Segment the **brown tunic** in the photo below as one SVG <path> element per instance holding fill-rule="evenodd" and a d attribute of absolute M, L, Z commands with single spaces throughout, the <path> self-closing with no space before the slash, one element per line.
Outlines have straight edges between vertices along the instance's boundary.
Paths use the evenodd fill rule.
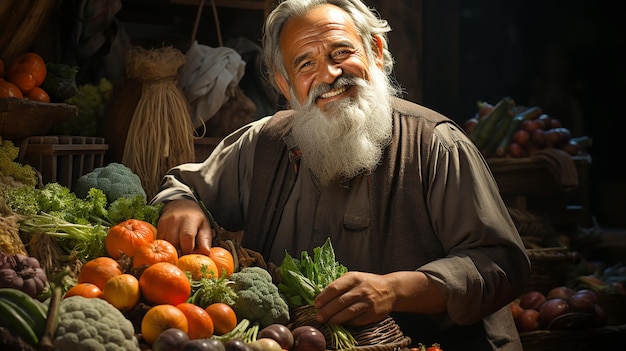
<path fill-rule="evenodd" d="M 461 130 L 449 119 L 431 110 L 400 99 L 394 99 L 393 142 L 386 150 L 381 164 L 374 172 L 322 189 L 317 186 L 307 169 L 289 157 L 290 138 L 284 139 L 287 113 L 254 123 L 229 136 L 203 164 L 182 165 L 172 170 L 165 179 L 165 188 L 154 200 L 161 201 L 192 196 L 192 189 L 196 190 L 221 225 L 230 230 L 245 229 L 244 246 L 262 252 L 268 260 L 279 264 L 286 249 L 292 256 L 320 245 L 330 236 L 339 261 L 350 269 L 380 273 L 402 270 L 420 270 L 431 276 L 448 299 L 448 314 L 439 316 L 393 313 L 404 333 L 412 337 L 414 343 L 441 343 L 445 350 L 522 350 L 507 304 L 520 294 L 528 281 L 530 266 L 521 240 L 500 197 L 496 184 L 482 156 Z"/>

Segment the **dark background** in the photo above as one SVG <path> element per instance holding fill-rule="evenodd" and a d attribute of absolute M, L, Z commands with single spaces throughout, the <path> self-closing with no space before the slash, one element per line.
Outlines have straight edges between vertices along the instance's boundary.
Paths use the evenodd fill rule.
<path fill-rule="evenodd" d="M 590 211 L 600 225 L 611 227 L 626 227 L 626 176 L 620 169 L 626 159 L 623 155 L 624 110 L 623 103 L 626 97 L 624 61 L 626 62 L 625 44 L 624 2 L 617 1 L 553 0 L 441 0 L 435 1 L 413 0 L 365 0 L 369 5 L 377 9 L 391 24 L 390 47 L 397 62 L 395 76 L 406 92 L 405 97 L 445 114 L 461 123 L 475 114 L 477 100 L 483 100 L 494 104 L 504 96 L 511 96 L 519 106 L 541 106 L 545 113 L 561 120 L 574 136 L 589 136 L 594 141 L 589 151 L 592 160 L 589 183 L 581 185 L 589 189 Z M 147 46 L 173 45 L 185 51 L 193 38 L 203 45 L 216 46 L 242 36 L 258 44 L 265 11 L 262 0 L 259 6 L 234 8 L 222 1 L 215 14 L 207 0 L 202 12 L 195 36 L 192 37 L 199 1 L 156 1 L 126 0 L 117 17 L 135 45 Z"/>

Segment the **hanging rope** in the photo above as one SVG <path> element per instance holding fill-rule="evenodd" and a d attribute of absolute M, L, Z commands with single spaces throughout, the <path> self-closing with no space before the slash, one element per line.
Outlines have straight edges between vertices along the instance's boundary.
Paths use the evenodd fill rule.
<path fill-rule="evenodd" d="M 211 4 L 216 27 L 216 31 L 219 47 L 223 46 L 223 42 L 220 23 L 216 5 L 214 0 L 211 0 Z M 203 10 L 205 4 L 205 0 L 201 0 L 198 8 L 195 21 L 190 44 L 193 44 L 196 39 L 196 37 Z"/>

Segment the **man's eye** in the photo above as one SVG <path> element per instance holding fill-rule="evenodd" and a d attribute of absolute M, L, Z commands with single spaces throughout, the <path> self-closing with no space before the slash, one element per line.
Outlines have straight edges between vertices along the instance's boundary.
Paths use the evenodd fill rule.
<path fill-rule="evenodd" d="M 352 53 L 352 51 L 351 50 L 344 49 L 340 50 L 334 51 L 332 55 L 333 59 L 339 59 L 347 57 L 351 55 Z"/>
<path fill-rule="evenodd" d="M 303 72 L 305 72 L 311 69 L 313 63 L 310 61 L 304 61 L 306 62 L 302 62 L 298 67 L 298 71 Z"/>

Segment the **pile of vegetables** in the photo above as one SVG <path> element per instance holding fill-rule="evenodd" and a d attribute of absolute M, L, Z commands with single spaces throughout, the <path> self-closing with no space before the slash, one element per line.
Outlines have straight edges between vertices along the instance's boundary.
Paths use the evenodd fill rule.
<path fill-rule="evenodd" d="M 0 263 L 0 330 L 10 332 L 24 350 L 24 342 L 35 350 L 80 349 L 85 345 L 105 344 L 112 349 L 137 350 L 149 345 L 152 350 L 291 351 L 325 351 L 328 345 L 339 350 L 355 348 L 356 341 L 344 326 L 325 323 L 333 340 L 313 325 L 299 325 L 289 329 L 291 308 L 312 305 L 315 295 L 348 270 L 337 261 L 329 238 L 323 246 L 313 249 L 313 257 L 304 251 L 298 260 L 287 254 L 280 267 L 281 283 L 275 284 L 260 254 L 243 248 L 237 242 L 217 240 L 209 256 L 193 254 L 181 255 L 171 243 L 156 239 L 156 227 L 162 205 L 149 205 L 139 178 L 123 165 L 114 163 L 94 170 L 78 179 L 74 191 L 58 183 L 36 184 L 35 172 L 29 167 L 12 162 L 17 155 L 12 147 L 4 162 L 10 166 L 1 168 L 12 173 L 11 181 L 0 189 L 6 208 L 17 220 L 19 236 L 28 245 L 28 252 L 6 254 Z M 232 312 L 230 320 L 215 320 L 216 326 L 197 322 L 209 318 L 201 314 L 193 316 L 190 311 L 207 314 L 222 303 Z M 198 330 L 199 324 L 207 327 L 202 335 Z M 195 255 L 205 257 L 184 260 Z"/>
<path fill-rule="evenodd" d="M 509 304 L 519 333 L 539 330 L 582 330 L 606 326 L 607 317 L 606 312 L 597 302 L 599 298 L 593 290 L 585 289 L 575 290 L 566 286 L 553 287 L 546 295 L 536 290 L 532 290 L 523 294 L 515 301 Z"/>
<path fill-rule="evenodd" d="M 3 194 L 8 189 L 23 186 L 35 187 L 37 183 L 37 173 L 31 166 L 21 164 L 15 161 L 19 154 L 19 148 L 14 145 L 12 141 L 4 140 L 0 137 L 0 251 L 10 254 L 18 253 L 23 254 L 27 253 L 25 246 L 20 237 L 19 232 L 19 217 L 13 213 L 7 204 Z"/>
<path fill-rule="evenodd" d="M 590 145 L 590 139 L 586 136 L 573 137 L 571 131 L 561 124 L 560 120 L 543 112 L 540 106 L 525 107 L 517 105 L 511 97 L 504 97 L 494 105 L 482 100 L 477 103 L 478 110 L 475 116 L 465 121 L 464 129 L 470 138 L 485 157 L 511 157 L 516 158 L 527 157 L 537 150 L 548 148 L 555 148 L 560 149 L 572 156 L 578 155 Z"/>
<path fill-rule="evenodd" d="M 72 266 L 76 273 L 82 264 L 93 258 L 106 255 L 104 241 L 110 228 L 128 219 L 135 218 L 156 225 L 162 205 L 151 205 L 147 203 L 146 195 L 137 176 L 127 167 L 115 163 L 95 169 L 79 178 L 76 183 L 80 190 L 80 196 L 67 187 L 57 183 L 49 183 L 37 186 L 34 169 L 15 162 L 10 163 L 9 159 L 16 156 L 19 149 L 12 147 L 5 147 L 7 158 L 0 162 L 8 166 L 2 170 L 10 171 L 10 181 L 3 181 L 0 190 L 7 215 L 1 222 L 0 234 L 3 251 L 10 253 L 19 253 L 26 254 L 25 243 L 28 247 L 30 256 L 37 257 L 46 273 L 53 274 L 65 266 Z"/>
<path fill-rule="evenodd" d="M 104 245 L 104 240 L 110 227 L 126 219 L 133 218 L 142 218 L 155 224 L 158 219 L 160 206 L 148 205 L 145 198 L 140 195 L 132 197 L 121 197 L 109 204 L 103 191 L 97 188 L 90 188 L 85 198 L 80 198 L 68 188 L 58 183 L 47 183 L 44 187 L 38 188 L 23 186 L 6 190 L 4 195 L 8 205 L 16 213 L 22 216 L 20 223 L 20 231 L 23 237 L 30 239 L 41 233 L 56 239 L 66 255 L 77 254 L 83 262 L 105 254 Z"/>

